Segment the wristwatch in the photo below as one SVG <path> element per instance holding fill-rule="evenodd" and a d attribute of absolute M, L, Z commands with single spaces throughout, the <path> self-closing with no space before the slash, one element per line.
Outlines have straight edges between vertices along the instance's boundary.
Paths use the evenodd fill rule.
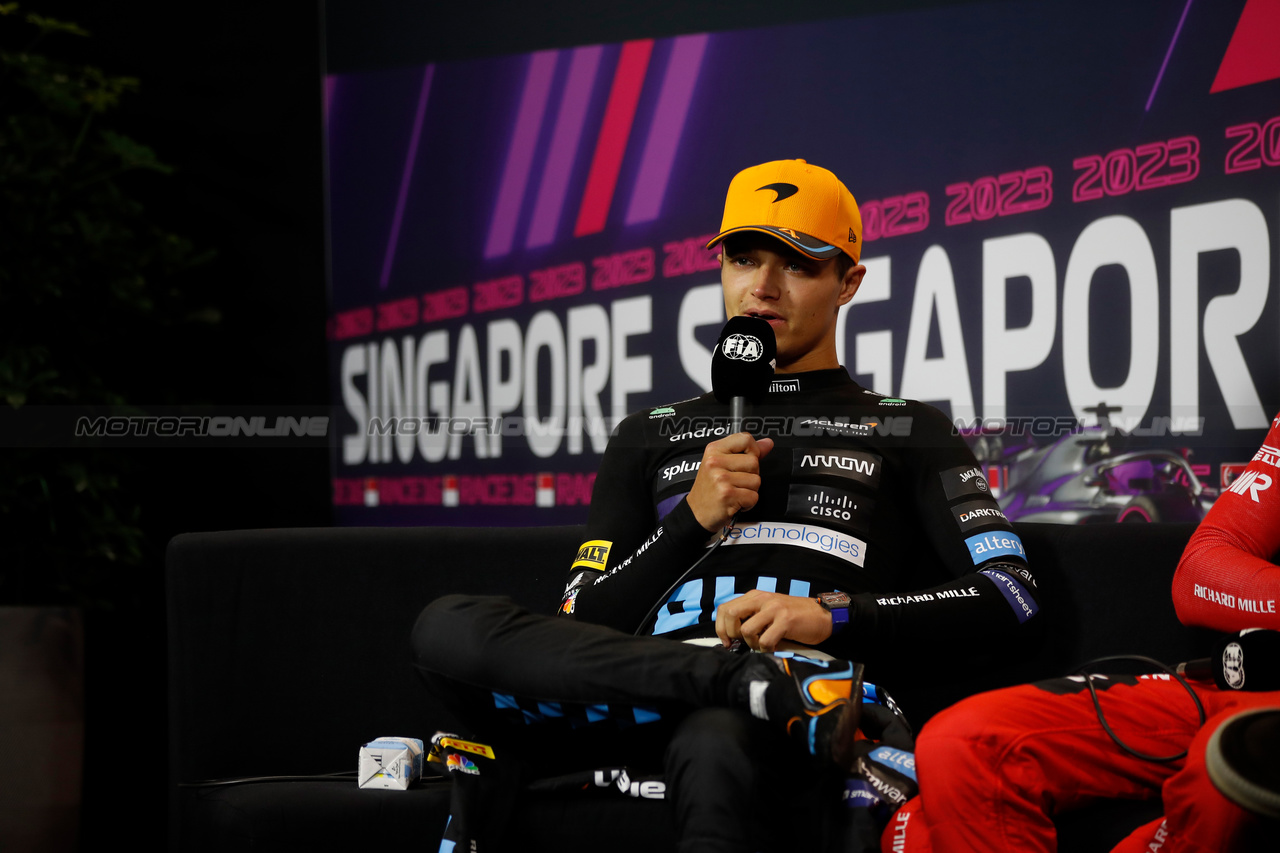
<path fill-rule="evenodd" d="M 830 612 L 832 617 L 832 635 L 838 634 L 847 627 L 849 620 L 849 609 L 851 602 L 850 596 L 845 592 L 822 592 L 817 599 L 821 606 Z"/>

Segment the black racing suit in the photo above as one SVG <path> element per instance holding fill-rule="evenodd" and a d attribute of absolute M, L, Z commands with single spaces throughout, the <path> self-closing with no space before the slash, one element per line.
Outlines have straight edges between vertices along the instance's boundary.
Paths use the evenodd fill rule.
<path fill-rule="evenodd" d="M 755 843 L 742 813 L 767 784 L 802 785 L 775 757 L 762 767 L 759 755 L 777 756 L 776 732 L 726 704 L 726 686 L 746 658 L 667 640 L 713 635 L 716 604 L 754 588 L 808 597 L 831 589 L 849 592 L 853 600 L 848 628 L 822 645 L 828 652 L 857 660 L 915 637 L 936 645 L 1014 631 L 1040 608 L 1020 542 L 989 492 L 974 457 L 946 417 L 932 407 L 864 391 L 841 368 L 779 376 L 743 426 L 756 437 L 772 437 L 776 444 L 761 462 L 762 487 L 756 508 L 740 514 L 724 542 L 684 581 L 638 633 L 663 635 L 632 637 L 653 606 L 718 536 L 701 529 L 684 499 L 692 484 L 706 443 L 728 434 L 728 409 L 709 395 L 631 415 L 614 432 L 595 483 L 586 539 L 573 562 L 560 612 L 575 618 L 540 617 L 501 600 L 451 596 L 427 606 L 414 629 L 418 665 L 443 694 L 465 701 L 463 713 L 477 737 L 508 738 L 513 751 L 533 761 L 526 747 L 542 724 L 561 725 L 574 736 L 573 758 L 587 763 L 636 762 L 646 754 L 661 763 L 661 743 L 668 741 L 664 768 L 686 849 L 751 849 Z M 599 753 L 601 720 L 614 723 L 616 736 L 634 748 L 623 759 Z M 656 741 L 635 736 L 639 730 L 658 734 Z"/>
<path fill-rule="evenodd" d="M 757 438 L 772 437 L 776 445 L 761 461 L 761 495 L 754 509 L 740 514 L 727 539 L 681 585 L 643 631 L 678 638 L 714 635 L 714 607 L 753 588 L 810 597 L 834 589 L 852 594 L 849 627 L 825 645 L 837 656 L 856 659 L 907 639 L 945 643 L 951 637 L 1008 632 L 1033 616 L 1039 606 L 1021 542 L 1000 510 L 969 448 L 940 411 L 922 403 L 885 397 L 859 387 L 839 368 L 777 377 L 764 401 L 753 408 L 743 427 Z M 596 481 L 585 540 L 571 569 L 561 612 L 633 633 L 657 599 L 716 537 L 701 528 L 684 498 L 693 483 L 705 444 L 728 433 L 727 408 L 708 395 L 625 418 L 609 444 Z"/>

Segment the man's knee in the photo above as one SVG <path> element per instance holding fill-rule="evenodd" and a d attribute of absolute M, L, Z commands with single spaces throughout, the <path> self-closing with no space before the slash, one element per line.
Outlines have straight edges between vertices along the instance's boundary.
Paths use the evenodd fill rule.
<path fill-rule="evenodd" d="M 671 738 L 667 750 L 668 766 L 690 762 L 730 760 L 741 757 L 750 752 L 753 739 L 760 736 L 757 729 L 758 723 L 746 713 L 735 709 L 717 707 L 700 709 L 690 714 L 680 722 Z"/>
<path fill-rule="evenodd" d="M 442 656 L 447 655 L 452 657 L 472 645 L 462 640 L 475 620 L 476 615 L 484 606 L 486 597 L 460 594 L 449 594 L 435 599 L 420 612 L 411 632 L 411 646 L 416 664 L 423 669 L 437 670 Z"/>
<path fill-rule="evenodd" d="M 966 774 L 964 769 L 984 762 L 984 757 L 1002 753 L 1016 738 L 1018 733 L 1008 725 L 1003 701 L 998 693 L 971 696 L 939 712 L 926 723 L 917 738 L 915 750 L 920 771 L 928 776 L 931 771 L 940 771 L 952 777 Z"/>

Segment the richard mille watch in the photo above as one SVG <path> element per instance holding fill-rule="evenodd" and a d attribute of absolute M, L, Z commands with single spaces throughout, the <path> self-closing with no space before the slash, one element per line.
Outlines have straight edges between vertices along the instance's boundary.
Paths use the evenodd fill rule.
<path fill-rule="evenodd" d="M 848 594 L 843 592 L 824 592 L 819 595 L 817 599 L 821 606 L 831 613 L 832 621 L 832 635 L 838 634 L 847 627 L 849 620 L 849 608 L 851 600 Z"/>

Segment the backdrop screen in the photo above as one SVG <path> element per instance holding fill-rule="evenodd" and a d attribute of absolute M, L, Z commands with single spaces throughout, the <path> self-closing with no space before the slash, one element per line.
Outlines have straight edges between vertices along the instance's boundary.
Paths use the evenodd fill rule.
<path fill-rule="evenodd" d="M 1266 1 L 1003 3 L 610 44 L 328 77 L 326 93 L 331 266 L 330 353 L 336 432 L 332 501 L 339 524 L 529 524 L 582 522 L 610 429 L 619 417 L 699 394 L 710 388 L 710 348 L 724 320 L 715 255 L 702 247 L 719 225 L 725 190 L 736 171 L 767 159 L 802 158 L 839 174 L 861 204 L 866 281 L 842 319 L 837 342 L 841 361 L 861 384 L 892 396 L 929 401 L 948 413 L 969 438 L 1012 518 L 1051 508 L 1061 522 L 1114 519 L 1126 505 L 1160 511 L 1162 493 L 1201 493 L 1200 509 L 1252 458 L 1280 404 L 1280 312 L 1273 253 L 1280 221 L 1280 12 Z M 1075 476 L 1078 508 L 1059 487 Z M 1113 437 L 1097 431 L 1099 405 Z"/>

